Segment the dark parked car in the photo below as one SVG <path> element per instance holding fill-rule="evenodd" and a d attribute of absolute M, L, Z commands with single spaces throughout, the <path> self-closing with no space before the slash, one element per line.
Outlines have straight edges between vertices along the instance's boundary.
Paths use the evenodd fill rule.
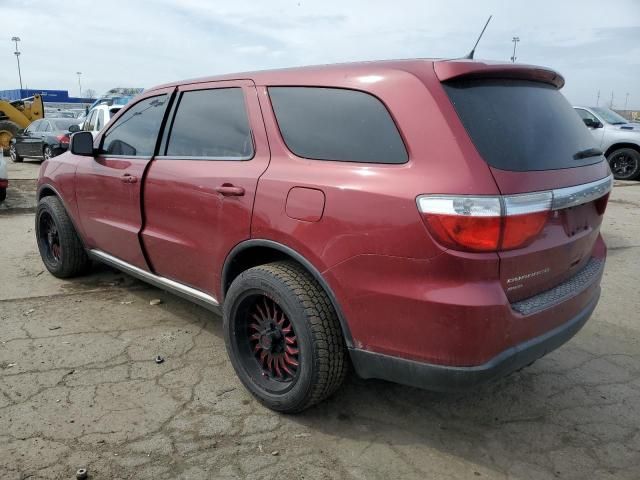
<path fill-rule="evenodd" d="M 45 160 L 56 156 L 62 153 L 68 149 L 70 132 L 69 128 L 77 123 L 76 119 L 72 118 L 57 118 L 49 119 L 45 118 L 33 122 L 25 129 L 21 131 L 11 140 L 10 151 L 10 156 L 13 162 L 20 162 L 25 158 L 33 158 Z"/>
<path fill-rule="evenodd" d="M 348 64 L 250 73 L 173 83 L 150 89 L 121 109 L 93 140 L 90 132 L 78 132 L 71 137 L 71 151 L 41 165 L 35 233 L 43 263 L 54 276 L 70 277 L 84 273 L 93 258 L 217 311 L 222 310 L 225 340 L 233 368 L 247 389 L 269 408 L 289 412 L 301 411 L 329 396 L 340 386 L 350 363 L 357 374 L 437 390 L 459 390 L 520 369 L 566 342 L 584 325 L 597 304 L 606 254 L 600 228 L 612 183 L 609 167 L 588 130 L 559 91 L 565 81 L 559 73 L 540 67 L 461 60 L 445 61 L 409 60 Z"/>

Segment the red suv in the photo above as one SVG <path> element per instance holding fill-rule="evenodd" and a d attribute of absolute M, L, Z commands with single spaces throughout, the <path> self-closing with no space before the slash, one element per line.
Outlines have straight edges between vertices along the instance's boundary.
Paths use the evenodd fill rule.
<path fill-rule="evenodd" d="M 434 390 L 459 390 L 521 368 L 563 344 L 583 326 L 598 302 L 606 248 L 599 231 L 612 182 L 608 165 L 587 129 L 558 90 L 565 84 L 559 73 L 540 67 L 461 60 L 447 61 L 411 60 L 359 63 L 239 74 L 167 84 L 148 90 L 122 109 L 94 140 L 88 131 L 73 134 L 70 151 L 41 165 L 35 233 L 42 258 L 50 273 L 63 278 L 83 273 L 92 259 L 111 265 L 145 281 L 223 313 L 225 343 L 240 381 L 265 405 L 279 411 L 298 412 L 326 398 L 340 386 L 350 363 L 360 377 L 384 379 Z"/>

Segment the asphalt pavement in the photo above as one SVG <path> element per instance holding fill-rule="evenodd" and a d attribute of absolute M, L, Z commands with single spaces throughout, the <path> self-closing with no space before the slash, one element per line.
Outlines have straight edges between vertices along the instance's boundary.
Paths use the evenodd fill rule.
<path fill-rule="evenodd" d="M 601 300 L 591 320 L 568 344 L 520 372 L 466 394 L 437 394 L 379 381 L 366 381 L 350 376 L 341 390 L 329 400 L 297 416 L 284 416 L 265 409 L 241 387 L 225 354 L 220 318 L 199 307 L 105 267 L 97 266 L 89 276 L 68 281 L 55 279 L 43 268 L 34 239 L 34 189 L 38 163 L 10 164 L 11 184 L 7 201 L 0 206 L 0 479 L 72 479 L 78 468 L 87 467 L 91 479 L 202 479 L 206 478 L 297 479 L 640 479 L 640 240 L 640 182 L 617 182 L 611 197 L 603 230 L 609 249 Z M 158 354 L 164 358 L 163 364 L 153 361 Z"/>

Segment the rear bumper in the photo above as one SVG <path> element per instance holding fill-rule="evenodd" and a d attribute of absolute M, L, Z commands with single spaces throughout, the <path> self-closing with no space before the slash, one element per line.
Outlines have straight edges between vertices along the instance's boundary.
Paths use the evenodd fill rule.
<path fill-rule="evenodd" d="M 363 378 L 376 378 L 434 391 L 462 391 L 495 378 L 501 377 L 526 366 L 564 344 L 578 332 L 590 317 L 598 302 L 600 291 L 599 286 L 587 305 L 575 316 L 559 326 L 543 334 L 511 347 L 481 365 L 465 367 L 431 364 L 387 355 L 354 348 L 350 350 L 351 358 L 356 372 Z"/>

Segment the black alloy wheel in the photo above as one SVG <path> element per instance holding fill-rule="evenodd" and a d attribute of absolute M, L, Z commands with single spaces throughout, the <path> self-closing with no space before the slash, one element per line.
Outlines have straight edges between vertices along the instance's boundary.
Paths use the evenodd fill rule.
<path fill-rule="evenodd" d="M 640 176 L 640 152 L 630 148 L 624 148 L 614 151 L 609 155 L 608 160 L 611 170 L 615 178 L 621 180 L 634 180 Z"/>
<path fill-rule="evenodd" d="M 291 413 L 299 412 L 325 399 L 336 391 L 346 376 L 348 365 L 348 355 L 337 315 L 326 293 L 312 275 L 300 265 L 290 261 L 281 261 L 251 268 L 241 273 L 232 283 L 224 300 L 223 318 L 225 343 L 232 364 L 239 378 L 247 389 L 267 407 L 277 411 Z"/>
<path fill-rule="evenodd" d="M 73 224 L 59 198 L 55 196 L 47 196 L 39 200 L 36 212 L 35 226 L 37 243 L 41 258 L 48 271 L 58 278 L 68 278 L 82 274 L 89 268 L 90 262 L 83 245 L 75 230 Z"/>

